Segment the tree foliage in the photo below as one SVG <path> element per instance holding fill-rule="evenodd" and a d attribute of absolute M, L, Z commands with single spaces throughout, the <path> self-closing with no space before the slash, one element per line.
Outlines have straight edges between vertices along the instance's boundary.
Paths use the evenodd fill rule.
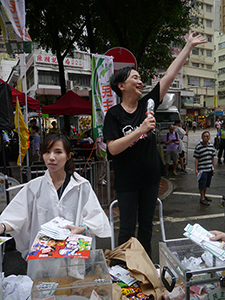
<path fill-rule="evenodd" d="M 183 37 L 188 31 L 193 21 L 190 15 L 193 10 L 197 10 L 196 1 L 176 0 L 161 0 L 157 1 L 149 0 L 141 0 L 137 1 L 131 0 L 113 0 L 93 0 L 89 2 L 89 14 L 84 15 L 86 23 L 89 23 L 89 31 L 92 35 L 91 40 L 89 35 L 82 35 L 78 43 L 79 47 L 84 50 L 90 48 L 92 53 L 104 53 L 109 49 L 113 47 L 124 47 L 131 51 L 136 57 L 140 72 L 144 75 L 149 75 L 153 74 L 156 68 L 166 68 L 172 59 L 170 46 L 172 41 L 174 45 L 182 45 L 184 42 Z M 196 18 L 193 22 L 197 22 Z M 148 74 L 144 71 L 148 70 Z"/>

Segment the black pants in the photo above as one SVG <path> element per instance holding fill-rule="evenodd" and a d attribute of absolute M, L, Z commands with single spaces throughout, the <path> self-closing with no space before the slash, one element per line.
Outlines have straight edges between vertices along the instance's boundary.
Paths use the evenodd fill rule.
<path fill-rule="evenodd" d="M 218 154 L 218 159 L 221 159 L 222 155 L 222 152 L 223 154 L 224 160 L 225 162 L 225 139 L 220 139 L 220 144 Z M 224 154 L 223 152 L 224 151 Z"/>
<path fill-rule="evenodd" d="M 117 197 L 119 205 L 120 217 L 120 225 L 119 238 L 118 242 L 120 246 L 131 238 L 130 237 L 135 237 L 136 219 L 138 215 L 138 225 L 139 223 L 137 238 L 145 249 L 149 256 L 151 256 L 151 246 L 152 228 L 153 224 L 152 223 L 155 211 L 159 189 L 160 180 L 159 182 L 152 184 L 140 189 L 123 192 L 117 192 Z"/>

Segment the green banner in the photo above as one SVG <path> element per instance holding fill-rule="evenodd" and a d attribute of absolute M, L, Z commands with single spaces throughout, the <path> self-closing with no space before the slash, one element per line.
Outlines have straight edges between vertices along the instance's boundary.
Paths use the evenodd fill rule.
<path fill-rule="evenodd" d="M 109 108 L 116 104 L 116 94 L 112 90 L 110 86 L 110 79 L 114 73 L 113 68 L 113 57 L 109 56 L 93 54 L 92 57 L 92 76 L 91 80 L 92 90 L 92 111 L 93 131 L 93 135 L 94 139 L 98 138 L 103 136 L 103 123 L 104 117 Z"/>

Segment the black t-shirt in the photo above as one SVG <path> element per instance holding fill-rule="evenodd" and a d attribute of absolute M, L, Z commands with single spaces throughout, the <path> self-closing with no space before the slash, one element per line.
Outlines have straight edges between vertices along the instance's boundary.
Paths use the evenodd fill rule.
<path fill-rule="evenodd" d="M 151 139 L 147 138 L 147 134 L 143 134 L 142 136 L 125 150 L 117 155 L 112 156 L 114 172 L 114 187 L 116 191 L 125 191 L 139 188 L 147 184 L 154 183 L 160 180 L 161 175 L 165 174 L 165 169 L 156 146 L 156 138 L 153 133 Z M 116 105 L 109 109 L 106 115 L 104 125 L 104 140 L 115 140 L 128 134 L 138 128 L 146 117 L 147 102 L 150 98 L 154 100 L 155 104 L 154 112 L 160 104 L 160 86 L 158 83 L 151 92 L 138 101 L 138 107 L 134 113 L 127 113 L 120 104 Z"/>

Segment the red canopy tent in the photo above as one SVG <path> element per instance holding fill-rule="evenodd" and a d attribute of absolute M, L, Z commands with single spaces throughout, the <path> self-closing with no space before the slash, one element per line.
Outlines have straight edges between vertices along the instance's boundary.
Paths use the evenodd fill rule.
<path fill-rule="evenodd" d="M 61 115 L 67 115 L 88 114 L 92 114 L 92 104 L 89 100 L 84 99 L 71 90 L 70 90 L 56 102 L 55 103 L 50 105 L 42 106 L 42 114 Z"/>
<path fill-rule="evenodd" d="M 10 85 L 8 84 L 10 86 L 12 93 L 12 98 L 13 106 L 16 106 L 16 101 L 18 96 L 18 98 L 20 106 L 24 106 L 25 104 L 25 93 L 23 93 L 19 91 Z M 28 109 L 33 110 L 40 110 L 40 104 L 39 100 L 31 98 L 32 97 L 27 96 L 27 103 Z M 0 81 L 4 83 L 5 81 L 4 82 L 1 78 Z"/>

